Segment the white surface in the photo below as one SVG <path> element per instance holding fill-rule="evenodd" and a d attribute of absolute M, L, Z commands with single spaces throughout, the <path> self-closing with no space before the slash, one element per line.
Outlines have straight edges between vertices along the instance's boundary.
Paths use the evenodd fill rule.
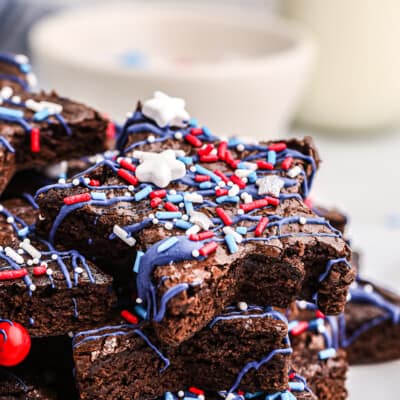
<path fill-rule="evenodd" d="M 287 15 L 302 23 L 317 37 L 320 52 L 312 81 L 299 112 L 299 120 L 315 125 L 340 130 L 345 134 L 347 129 L 356 129 L 360 131 L 374 127 L 386 126 L 399 121 L 400 85 L 398 74 L 400 67 L 400 54 L 398 47 L 400 32 L 400 5 L 398 0 L 336 0 L 332 1 L 310 0 L 284 0 Z"/>
<path fill-rule="evenodd" d="M 256 136 L 284 131 L 296 108 L 312 64 L 314 49 L 311 39 L 300 29 L 275 17 L 262 18 L 255 13 L 249 14 L 213 5 L 208 6 L 181 4 L 177 7 L 165 2 L 156 5 L 152 2 L 148 4 L 119 6 L 114 3 L 93 8 L 64 12 L 41 20 L 33 30 L 30 38 L 34 61 L 38 68 L 38 74 L 64 94 L 80 99 L 108 112 L 113 118 L 122 118 L 126 111 L 132 111 L 137 99 L 148 98 L 156 89 L 186 99 L 191 113 L 209 125 L 210 129 L 224 133 L 233 125 L 236 131 Z M 121 64 L 120 55 L 136 51 L 149 61 L 149 67 L 129 68 Z"/>
<path fill-rule="evenodd" d="M 400 131 L 373 138 L 341 140 L 330 137 L 313 135 L 320 152 L 321 157 L 324 161 L 317 176 L 311 197 L 326 205 L 337 205 L 351 217 L 349 233 L 354 248 L 362 251 L 361 270 L 363 275 L 394 289 L 400 290 L 400 178 L 398 172 L 400 148 Z M 397 382 L 400 375 L 400 361 L 391 363 L 350 368 L 348 387 L 350 394 L 350 400 L 362 400 L 395 399 L 399 398 Z M 309 132 L 297 131 L 296 135 L 310 134 Z M 390 218 L 391 215 L 398 218 Z"/>

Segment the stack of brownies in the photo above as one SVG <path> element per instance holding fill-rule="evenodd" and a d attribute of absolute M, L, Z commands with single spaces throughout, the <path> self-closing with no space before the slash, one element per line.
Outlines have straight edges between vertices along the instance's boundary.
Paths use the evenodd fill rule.
<path fill-rule="evenodd" d="M 32 75 L 26 57 L 2 54 L 0 58 L 0 193 L 0 367 L 0 399 L 205 399 L 346 399 L 347 346 L 354 362 L 377 360 L 362 350 L 368 343 L 368 331 L 376 329 L 376 348 L 382 347 L 381 360 L 399 356 L 378 332 L 381 323 L 394 342 L 399 336 L 399 300 L 360 280 L 352 287 L 354 304 L 346 304 L 356 273 L 356 262 L 342 233 L 345 223 L 343 215 L 312 206 L 308 197 L 320 160 L 311 138 L 255 143 L 220 138 L 189 116 L 183 100 L 157 92 L 151 99 L 137 105 L 122 127 L 115 127 L 102 113 L 54 93 L 31 92 Z M 357 299 L 364 299 L 372 298 L 358 324 L 354 323 L 359 310 Z M 378 322 L 371 326 L 371 314 Z"/>

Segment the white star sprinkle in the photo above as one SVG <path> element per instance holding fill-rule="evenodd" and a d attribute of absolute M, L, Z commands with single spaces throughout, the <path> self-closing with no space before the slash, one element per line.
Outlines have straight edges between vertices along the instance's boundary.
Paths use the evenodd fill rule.
<path fill-rule="evenodd" d="M 275 197 L 279 197 L 280 192 L 284 185 L 284 181 L 280 178 L 275 175 L 268 175 L 268 176 L 258 179 L 256 183 L 258 187 L 258 194 L 261 195 L 267 194 L 271 195 Z"/>
<path fill-rule="evenodd" d="M 192 210 L 190 213 L 190 222 L 198 226 L 202 229 L 206 231 L 210 229 L 209 228 L 213 226 L 213 223 L 209 217 L 205 214 L 204 213 Z"/>
<path fill-rule="evenodd" d="M 139 159 L 140 163 L 136 170 L 136 175 L 139 180 L 143 182 L 150 182 L 161 188 L 163 188 L 169 185 L 171 181 L 184 177 L 186 173 L 186 168 L 184 163 L 176 159 L 176 152 L 170 149 L 164 151 L 161 153 L 145 152 L 135 151 L 133 154 L 134 157 Z"/>
<path fill-rule="evenodd" d="M 159 127 L 163 128 L 167 126 L 178 127 L 185 127 L 187 122 L 190 118 L 189 114 L 185 109 L 185 103 L 184 99 L 171 97 L 160 91 L 156 91 L 153 98 L 144 102 L 142 109 L 143 115 L 155 121 Z"/>

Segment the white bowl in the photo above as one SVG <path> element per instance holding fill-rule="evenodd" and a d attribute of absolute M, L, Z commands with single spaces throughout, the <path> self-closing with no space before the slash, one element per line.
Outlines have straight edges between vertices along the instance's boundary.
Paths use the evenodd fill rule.
<path fill-rule="evenodd" d="M 313 41 L 297 26 L 277 18 L 261 18 L 252 14 L 239 14 L 231 9 L 212 6 L 175 5 L 151 2 L 151 4 L 113 4 L 66 11 L 41 20 L 31 31 L 30 42 L 39 76 L 51 87 L 57 88 L 61 93 L 89 103 L 121 120 L 127 111 L 132 111 L 137 100 L 148 98 L 154 90 L 161 90 L 171 95 L 182 97 L 187 100 L 189 113 L 218 133 L 240 133 L 261 138 L 282 133 L 286 128 L 298 104 L 312 65 L 314 50 Z M 137 57 L 136 66 L 126 66 L 126 57 Z M 121 61 L 125 53 L 125 63 Z"/>

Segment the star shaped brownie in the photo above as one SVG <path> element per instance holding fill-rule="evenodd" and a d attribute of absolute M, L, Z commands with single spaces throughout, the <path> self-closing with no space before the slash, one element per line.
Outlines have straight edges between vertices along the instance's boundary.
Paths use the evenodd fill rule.
<path fill-rule="evenodd" d="M 310 138 L 254 143 L 245 143 L 237 139 L 225 140 L 215 137 L 208 128 L 190 120 L 184 127 L 172 126 L 161 127 L 144 115 L 140 107 L 127 121 L 117 140 L 121 156 L 114 160 L 104 160 L 66 182 L 48 186 L 38 191 L 36 197 L 40 207 L 41 219 L 37 228 L 53 244 L 76 248 L 103 268 L 117 276 L 124 274 L 136 283 L 137 312 L 141 317 L 153 321 L 160 340 L 175 345 L 189 338 L 206 325 L 228 305 L 239 301 L 285 308 L 296 298 L 314 301 L 323 312 L 336 315 L 343 310 L 349 286 L 354 278 L 354 270 L 349 263 L 350 251 L 340 232 L 332 227 L 327 220 L 314 214 L 304 202 L 308 195 L 319 163 L 319 157 Z M 186 173 L 180 178 L 170 177 L 166 187 L 159 187 L 153 177 L 165 176 L 161 169 L 166 150 Z M 137 173 L 143 164 L 139 157 L 142 152 L 151 153 L 152 162 L 145 176 Z"/>

